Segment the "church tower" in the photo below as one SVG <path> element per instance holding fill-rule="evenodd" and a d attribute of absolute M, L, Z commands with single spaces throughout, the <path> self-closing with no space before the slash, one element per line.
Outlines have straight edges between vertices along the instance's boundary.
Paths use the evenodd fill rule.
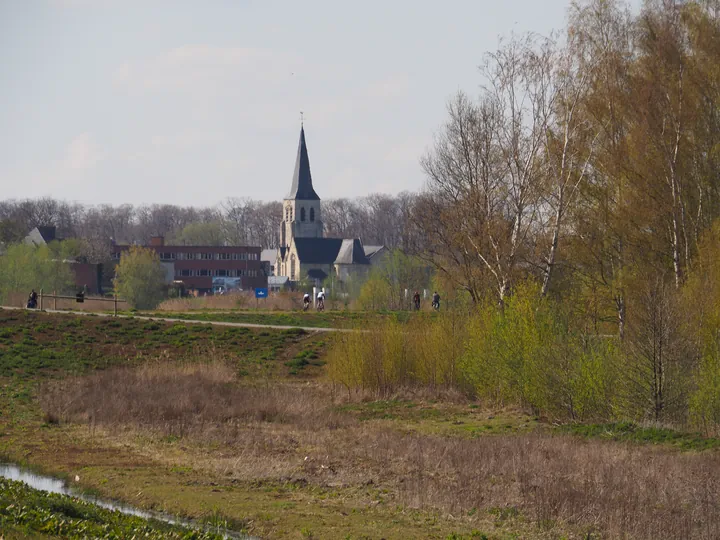
<path fill-rule="evenodd" d="M 292 238 L 323 238 L 323 224 L 321 218 L 320 198 L 313 189 L 310 167 L 303 126 L 301 126 L 300 138 L 291 188 L 289 193 L 283 201 L 283 220 L 280 233 L 280 245 L 285 248 L 289 246 Z"/>

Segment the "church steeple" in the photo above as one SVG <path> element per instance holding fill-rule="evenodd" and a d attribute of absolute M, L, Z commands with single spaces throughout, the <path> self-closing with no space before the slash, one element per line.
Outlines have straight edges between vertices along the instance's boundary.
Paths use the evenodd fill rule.
<path fill-rule="evenodd" d="M 308 155 L 305 138 L 304 128 L 301 124 L 300 138 L 291 189 L 285 200 L 308 200 L 319 201 L 320 199 L 313 188 Z"/>

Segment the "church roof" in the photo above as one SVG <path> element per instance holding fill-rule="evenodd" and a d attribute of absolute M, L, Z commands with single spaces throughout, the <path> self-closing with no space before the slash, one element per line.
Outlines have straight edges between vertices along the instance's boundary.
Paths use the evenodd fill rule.
<path fill-rule="evenodd" d="M 336 259 L 343 241 L 342 239 L 330 238 L 299 238 L 295 237 L 294 241 L 299 259 L 302 264 L 333 264 Z"/>
<path fill-rule="evenodd" d="M 296 160 L 291 189 L 286 199 L 295 200 L 321 200 L 315 192 L 312 185 L 312 180 L 308 155 L 305 139 L 304 127 L 301 127 L 300 138 Z"/>
<path fill-rule="evenodd" d="M 364 245 L 363 247 L 366 255 L 368 259 L 371 259 L 378 254 L 386 249 L 384 245 Z"/>
<path fill-rule="evenodd" d="M 334 262 L 337 264 L 371 264 L 366 256 L 361 241 L 356 238 L 354 239 L 344 239 L 341 246 L 338 254 Z"/>
<path fill-rule="evenodd" d="M 318 269 L 310 269 L 307 273 L 308 277 L 312 278 L 313 279 L 317 279 L 322 281 L 328 277 L 328 274 L 323 271 L 324 270 Z"/>

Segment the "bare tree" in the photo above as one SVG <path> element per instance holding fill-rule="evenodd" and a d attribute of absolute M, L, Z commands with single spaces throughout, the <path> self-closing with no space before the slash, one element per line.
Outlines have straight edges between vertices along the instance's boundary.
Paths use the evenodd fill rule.
<path fill-rule="evenodd" d="M 542 152 L 548 126 L 547 112 L 552 108 L 552 45 L 548 41 L 527 37 L 512 41 L 496 52 L 487 56 L 482 71 L 490 82 L 484 89 L 477 106 L 461 93 L 449 106 L 449 119 L 432 152 L 423 161 L 431 193 L 455 208 L 455 216 L 462 234 L 455 234 L 457 249 L 473 254 L 494 278 L 497 299 L 501 306 L 510 292 L 530 233 L 537 231 L 542 195 L 547 174 Z"/>

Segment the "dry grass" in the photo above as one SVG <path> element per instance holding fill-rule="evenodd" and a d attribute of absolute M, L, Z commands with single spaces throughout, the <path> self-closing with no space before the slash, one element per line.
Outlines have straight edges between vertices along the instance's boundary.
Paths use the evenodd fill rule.
<path fill-rule="evenodd" d="M 455 516 L 491 511 L 498 520 L 521 518 L 537 525 L 538 529 L 595 531 L 609 538 L 720 538 L 720 454 L 713 452 L 684 454 L 663 448 L 594 441 L 536 433 L 508 436 L 485 436 L 472 439 L 409 434 L 388 427 L 388 421 L 358 422 L 350 413 L 338 413 L 328 392 L 317 385 L 258 387 L 239 386 L 231 369 L 218 362 L 198 365 L 158 363 L 135 370 L 115 368 L 86 377 L 49 383 L 41 394 L 44 410 L 61 421 L 97 423 L 118 436 L 120 425 L 136 433 L 150 433 L 183 438 L 184 462 L 225 479 L 294 481 L 337 488 L 351 488 L 371 484 L 379 490 L 388 490 L 384 498 L 409 507 L 441 509 Z"/>
<path fill-rule="evenodd" d="M 50 309 L 97 312 L 112 311 L 114 308 L 114 303 L 106 299 L 102 300 L 94 296 L 86 296 L 84 303 L 78 303 L 73 299 L 51 299 L 44 295 L 43 302 L 43 309 Z M 28 298 L 28 292 L 14 292 L 8 294 L 5 304 L 9 306 L 26 307 Z M 117 301 L 117 307 L 119 311 L 129 310 L 131 306 L 124 300 Z M 45 294 L 51 294 L 46 291 Z"/>
<path fill-rule="evenodd" d="M 204 363 L 184 363 L 157 361 L 134 369 L 128 367 L 101 371 L 89 376 L 70 378 L 46 384 L 41 393 L 41 403 L 47 415 L 61 421 L 105 425 L 133 425 L 147 428 L 166 436 L 186 437 L 191 436 L 227 440 L 235 437 L 241 427 L 253 422 L 265 422 L 287 424 L 312 429 L 337 426 L 338 417 L 328 407 L 318 408 L 317 390 L 306 390 L 296 386 L 252 386 L 236 384 L 236 372 L 229 364 L 219 361 Z"/>
<path fill-rule="evenodd" d="M 180 312 L 196 310 L 219 310 L 242 309 L 254 309 L 256 305 L 254 293 L 248 292 L 238 292 L 225 295 L 218 295 L 202 297 L 192 297 L 171 299 L 163 301 L 156 310 L 175 312 Z M 268 298 L 259 301 L 257 305 L 261 310 L 287 310 L 300 309 L 302 305 L 302 293 L 281 292 L 270 294 Z"/>

